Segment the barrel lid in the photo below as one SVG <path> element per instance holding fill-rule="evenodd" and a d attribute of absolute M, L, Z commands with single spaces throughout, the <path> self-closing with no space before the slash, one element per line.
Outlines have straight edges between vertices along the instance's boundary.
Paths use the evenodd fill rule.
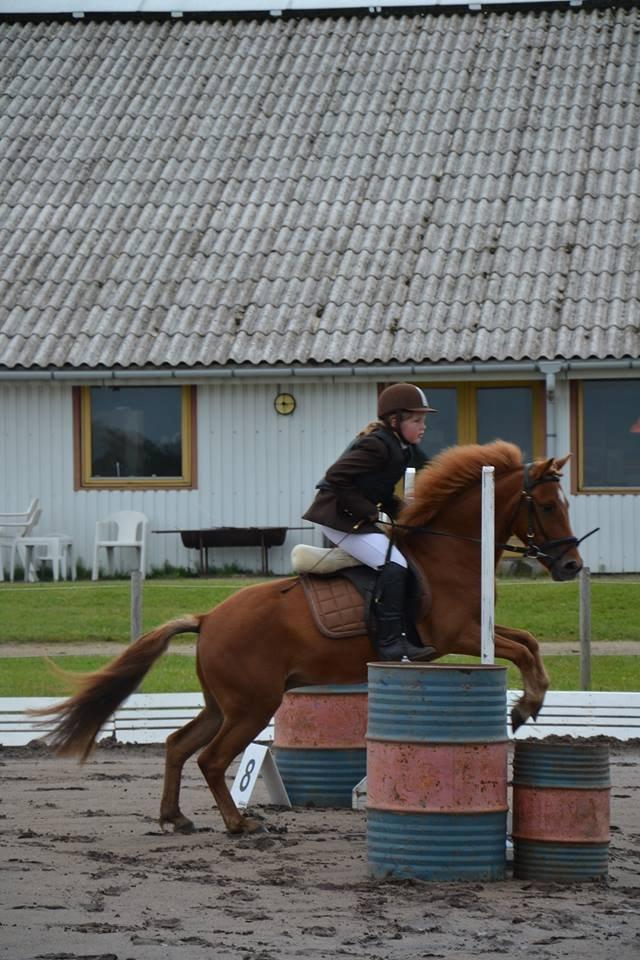
<path fill-rule="evenodd" d="M 454 671 L 458 672 L 467 670 L 472 671 L 489 671 L 494 670 L 506 672 L 507 667 L 495 664 L 453 664 L 449 663 L 445 664 L 429 662 L 430 663 L 408 662 L 371 661 L 366 664 L 370 668 L 390 669 L 431 671 L 435 670 L 440 671 Z"/>
<path fill-rule="evenodd" d="M 344 684 L 322 685 L 304 686 L 292 688 L 286 691 L 287 694 L 337 695 L 352 694 L 367 694 L 368 683 L 362 683 L 360 684 Z"/>

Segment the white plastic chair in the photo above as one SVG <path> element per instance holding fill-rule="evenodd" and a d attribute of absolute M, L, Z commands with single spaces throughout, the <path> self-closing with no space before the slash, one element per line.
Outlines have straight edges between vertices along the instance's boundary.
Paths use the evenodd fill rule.
<path fill-rule="evenodd" d="M 147 530 L 149 521 L 144 513 L 133 511 L 119 511 L 96 523 L 92 580 L 97 580 L 99 576 L 99 549 L 104 548 L 107 552 L 108 571 L 111 576 L 114 572 L 114 548 L 132 548 L 136 551 L 137 561 L 135 568 L 139 570 L 142 578 L 146 575 L 146 542 Z"/>
<path fill-rule="evenodd" d="M 16 553 L 20 543 L 20 539 L 28 535 L 38 523 L 42 513 L 38 498 L 34 498 L 26 511 L 22 512 L 6 512 L 0 513 L 0 581 L 4 581 L 4 572 L 3 551 L 8 550 L 9 554 L 9 577 L 12 582 L 14 578 Z"/>

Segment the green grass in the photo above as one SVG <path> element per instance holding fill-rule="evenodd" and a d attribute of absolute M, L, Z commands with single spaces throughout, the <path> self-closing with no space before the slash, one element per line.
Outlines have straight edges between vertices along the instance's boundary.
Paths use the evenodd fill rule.
<path fill-rule="evenodd" d="M 512 581 L 497 582 L 496 622 L 529 630 L 542 642 L 575 641 L 578 637 L 579 584 L 575 582 L 567 583 L 556 583 L 548 579 L 532 582 Z M 614 580 L 607 578 L 601 580 L 591 579 L 591 637 L 593 641 L 640 640 L 640 581 Z"/>
<path fill-rule="evenodd" d="M 46 660 L 41 657 L 0 659 L 0 696 L 63 696 L 71 692 L 71 687 L 52 671 Z M 139 692 L 148 693 L 177 692 L 195 692 L 200 690 L 195 671 L 193 658 L 187 655 L 169 654 L 158 661 L 143 681 Z M 640 660 L 633 656 L 592 656 L 592 690 L 633 691 L 640 687 Z M 571 655 L 546 656 L 544 662 L 550 676 L 552 689 L 579 690 L 579 658 Z M 52 657 L 55 663 L 64 670 L 80 673 L 96 670 L 108 661 L 108 656 L 70 656 Z M 517 689 L 521 687 L 519 672 L 509 664 L 507 678 L 508 689 Z M 477 658 L 447 657 L 442 662 L 463 662 L 478 663 Z"/>
<path fill-rule="evenodd" d="M 0 583 L 0 642 L 53 644 L 62 642 L 127 641 L 129 637 L 130 600 L 128 580 L 100 582 L 15 584 Z M 578 583 L 554 583 L 547 579 L 532 581 L 498 581 L 498 597 L 495 622 L 530 630 L 541 642 L 576 641 L 578 634 Z M 259 581 L 255 579 L 225 578 L 204 580 L 154 580 L 144 582 L 142 611 L 143 631 L 180 615 L 208 610 L 242 587 Z M 593 641 L 628 640 L 640 641 L 640 582 L 593 578 L 591 585 L 591 632 Z"/>
<path fill-rule="evenodd" d="M 609 655 L 591 656 L 591 689 L 595 691 L 612 691 L 631 692 L 640 690 L 640 658 L 636 655 L 627 655 L 613 656 Z M 580 690 L 580 658 L 576 655 L 548 655 L 542 658 L 551 682 L 551 689 L 560 690 Z M 509 689 L 520 689 L 522 685 L 520 674 L 516 667 L 504 660 L 496 660 L 497 665 L 507 666 L 507 685 Z M 442 658 L 442 662 L 462 663 L 460 662 L 479 663 L 477 658 L 450 656 Z"/>
<path fill-rule="evenodd" d="M 65 696 L 73 691 L 72 685 L 56 673 L 45 657 L 0 658 L 0 697 Z M 140 693 L 195 692 L 201 690 L 195 671 L 194 657 L 181 654 L 169 654 L 158 661 L 144 679 L 139 689 Z M 63 670 L 75 673 L 84 673 L 96 670 L 109 661 L 110 657 L 94 655 L 88 656 L 51 656 L 51 661 Z"/>
<path fill-rule="evenodd" d="M 0 584 L 0 642 L 22 643 L 125 642 L 129 640 L 130 604 L 130 590 L 129 581 L 76 582 L 75 583 Z M 143 632 L 182 614 L 203 612 L 216 605 L 245 585 L 259 581 L 226 578 L 222 580 L 162 581 L 145 581 L 143 588 L 142 611 L 142 626 Z"/>
<path fill-rule="evenodd" d="M 90 672 L 106 662 L 110 657 L 90 656 L 55 658 L 57 643 L 127 642 L 129 638 L 130 597 L 128 580 L 103 582 L 0 584 L 0 643 L 24 644 L 45 643 L 49 654 L 67 669 Z M 528 629 L 542 642 L 569 641 L 578 646 L 578 583 L 557 584 L 545 579 L 533 581 L 499 580 L 495 622 Z M 143 631 L 185 613 L 205 611 L 257 579 L 231 578 L 145 581 L 143 588 Z M 593 641 L 640 640 L 640 580 L 591 579 L 591 635 Z M 0 696 L 43 696 L 67 693 L 67 689 L 49 670 L 43 658 L 0 658 Z M 142 692 L 195 691 L 199 689 L 191 656 L 169 654 L 160 660 L 145 679 L 141 688 Z M 606 690 L 636 690 L 640 688 L 640 658 L 632 656 L 593 656 L 592 661 L 592 688 Z M 579 689 L 579 658 L 575 655 L 545 657 L 554 689 Z M 519 674 L 509 666 L 508 686 L 520 687 Z M 192 635 L 174 639 L 172 643 L 193 643 Z"/>

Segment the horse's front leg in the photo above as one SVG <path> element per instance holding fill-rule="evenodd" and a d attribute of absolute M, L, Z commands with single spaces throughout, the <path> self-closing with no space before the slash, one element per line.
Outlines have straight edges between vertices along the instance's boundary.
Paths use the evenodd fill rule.
<path fill-rule="evenodd" d="M 537 716 L 542 704 L 549 681 L 540 660 L 536 640 L 524 631 L 496 626 L 494 650 L 496 658 L 508 660 L 518 668 L 522 677 L 523 695 L 514 706 L 511 713 L 512 727 L 514 731 L 531 717 Z M 450 644 L 447 652 L 451 653 L 480 656 L 481 648 L 480 625 L 475 625 L 462 633 L 457 635 L 454 642 Z"/>
<path fill-rule="evenodd" d="M 502 636 L 524 646 L 533 658 L 533 676 L 529 688 L 529 692 L 534 704 L 530 714 L 535 721 L 542 706 L 546 693 L 551 685 L 540 654 L 540 646 L 538 641 L 529 631 L 497 624 L 494 630 Z"/>
<path fill-rule="evenodd" d="M 536 639 L 526 631 L 499 625 L 495 625 L 495 657 L 508 660 L 518 667 L 522 678 L 523 694 L 513 707 L 511 713 L 512 728 L 514 732 L 531 717 L 535 720 L 542 706 L 546 692 L 549 686 L 549 680 L 539 653 L 539 645 Z"/>

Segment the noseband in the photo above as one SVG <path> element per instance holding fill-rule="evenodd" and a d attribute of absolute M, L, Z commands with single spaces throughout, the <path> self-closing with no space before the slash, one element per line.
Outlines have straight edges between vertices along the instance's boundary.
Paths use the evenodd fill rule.
<path fill-rule="evenodd" d="M 574 536 L 554 539 L 548 538 L 532 493 L 534 487 L 551 482 L 559 483 L 560 477 L 555 474 L 546 474 L 532 481 L 530 473 L 532 463 L 523 464 L 523 489 L 514 516 L 513 521 L 524 499 L 527 509 L 527 522 L 526 543 L 524 547 L 509 546 L 509 550 L 542 561 L 551 571 L 571 549 L 578 547 L 587 538 L 597 532 L 600 528 L 595 528 L 579 539 Z M 539 531 L 545 539 L 540 546 L 533 543 L 536 531 L 536 524 Z"/>

